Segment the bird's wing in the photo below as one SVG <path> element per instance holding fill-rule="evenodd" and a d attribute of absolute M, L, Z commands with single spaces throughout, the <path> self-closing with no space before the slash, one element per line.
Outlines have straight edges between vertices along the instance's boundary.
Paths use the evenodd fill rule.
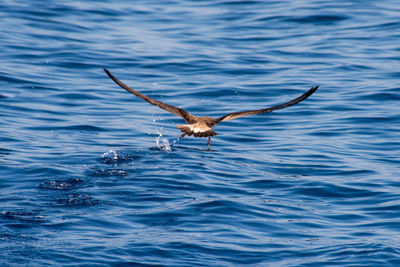
<path fill-rule="evenodd" d="M 288 102 L 275 106 L 268 108 L 263 109 L 246 111 L 238 112 L 231 113 L 216 119 L 215 118 L 214 125 L 215 125 L 220 122 L 225 121 L 231 120 L 246 116 L 259 114 L 274 111 L 272 110 L 282 109 L 296 104 L 306 99 L 316 91 L 319 87 L 320 86 L 315 86 L 300 96 Z"/>
<path fill-rule="evenodd" d="M 188 124 L 193 123 L 197 121 L 197 117 L 182 109 L 162 102 L 151 98 L 131 88 L 119 80 L 114 76 L 105 68 L 104 69 L 104 70 L 109 77 L 117 84 L 124 89 L 133 94 L 139 97 L 149 103 L 174 114 L 178 116 L 183 118 Z"/>

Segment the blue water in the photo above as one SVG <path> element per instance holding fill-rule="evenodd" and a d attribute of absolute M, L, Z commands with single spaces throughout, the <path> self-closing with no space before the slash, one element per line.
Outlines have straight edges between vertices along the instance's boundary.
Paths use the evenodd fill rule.
<path fill-rule="evenodd" d="M 397 1 L 238 1 L 234 0 L 182 1 L 14 1 L 0 0 L 0 236 L 0 266 L 126 265 L 140 266 L 400 266 L 400 7 Z M 317 84 L 321 88 L 307 100 L 295 106 L 271 113 L 224 122 L 214 128 L 219 135 L 212 138 L 210 150 L 205 138 L 186 137 L 180 140 L 176 124 L 184 123 L 182 119 L 148 104 L 115 85 L 103 72 L 102 67 L 108 67 L 118 78 L 145 94 L 173 105 L 177 105 L 196 115 L 220 116 L 234 111 L 266 107 L 288 101 Z"/>

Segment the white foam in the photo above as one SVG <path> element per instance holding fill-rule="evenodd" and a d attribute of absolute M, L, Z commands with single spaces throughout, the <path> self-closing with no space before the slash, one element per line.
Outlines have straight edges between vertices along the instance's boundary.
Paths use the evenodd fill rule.
<path fill-rule="evenodd" d="M 110 150 L 109 151 L 102 154 L 102 158 L 111 158 L 113 160 L 118 160 L 118 155 L 117 151 L 116 151 L 112 149 Z"/>
<path fill-rule="evenodd" d="M 168 140 L 168 139 L 163 137 L 162 133 L 159 133 L 159 135 L 156 139 L 156 144 L 157 148 L 163 151 L 167 151 L 168 152 L 172 151 L 171 148 L 171 146 Z M 161 145 L 160 141 L 161 139 L 162 143 Z"/>
<path fill-rule="evenodd" d="M 164 145 L 163 150 L 164 150 L 168 152 L 172 151 L 171 150 L 171 147 L 167 138 L 164 138 L 162 139 L 163 143 L 163 147 Z"/>

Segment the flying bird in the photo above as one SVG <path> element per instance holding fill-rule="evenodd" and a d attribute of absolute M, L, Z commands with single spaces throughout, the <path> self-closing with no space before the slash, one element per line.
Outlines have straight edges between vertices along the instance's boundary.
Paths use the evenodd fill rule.
<path fill-rule="evenodd" d="M 194 137 L 208 137 L 208 146 L 210 146 L 210 141 L 212 136 L 216 136 L 217 134 L 213 129 L 218 123 L 239 118 L 246 116 L 259 114 L 273 111 L 274 110 L 282 109 L 296 104 L 306 99 L 316 91 L 320 87 L 318 86 L 312 87 L 312 88 L 298 97 L 285 103 L 271 107 L 262 109 L 237 112 L 230 113 L 218 118 L 213 118 L 205 116 L 203 117 L 198 117 L 191 114 L 183 109 L 173 106 L 151 98 L 129 87 L 114 76 L 105 68 L 103 69 L 109 77 L 117 84 L 124 89 L 149 103 L 176 115 L 182 118 L 186 121 L 187 125 L 177 125 L 177 127 L 183 134 L 178 138 L 182 138 L 187 135 L 189 136 L 194 135 Z"/>

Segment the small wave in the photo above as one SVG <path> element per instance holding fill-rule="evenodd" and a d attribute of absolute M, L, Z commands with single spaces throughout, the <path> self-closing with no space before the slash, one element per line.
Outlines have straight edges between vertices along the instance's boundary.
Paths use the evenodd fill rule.
<path fill-rule="evenodd" d="M 107 152 L 103 153 L 103 154 L 101 157 L 101 161 L 106 164 L 115 165 L 123 163 L 131 162 L 136 160 L 140 158 L 139 156 L 131 154 L 125 154 L 121 152 L 117 152 L 116 150 L 110 150 Z"/>
<path fill-rule="evenodd" d="M 46 221 L 46 217 L 42 215 L 41 215 L 39 211 L 30 211 L 22 210 L 18 210 L 16 211 L 4 211 L 0 213 L 1 217 L 12 220 L 17 220 L 21 222 L 40 223 Z"/>
<path fill-rule="evenodd" d="M 100 127 L 89 125 L 75 125 L 58 127 L 52 126 L 43 125 L 39 126 L 35 126 L 31 127 L 32 126 L 25 127 L 25 129 L 34 130 L 46 130 L 50 131 L 67 130 L 67 131 L 74 130 L 82 131 L 97 132 L 102 132 L 107 130 L 105 129 Z"/>
<path fill-rule="evenodd" d="M 85 171 L 86 175 L 93 177 L 114 177 L 112 176 L 121 177 L 128 177 L 129 175 L 127 171 L 119 169 L 108 169 L 96 168 L 92 168 L 92 169 Z"/>
<path fill-rule="evenodd" d="M 0 154 L 7 155 L 9 155 L 12 151 L 12 150 L 4 148 L 0 148 Z"/>
<path fill-rule="evenodd" d="M 310 16 L 306 16 L 291 18 L 286 19 L 286 21 L 292 22 L 303 23 L 324 24 L 331 24 L 339 22 L 348 19 L 348 17 L 344 15 L 312 15 Z"/>
<path fill-rule="evenodd" d="M 71 125 L 73 126 L 60 127 L 57 129 L 62 130 L 75 130 L 92 131 L 105 131 L 105 129 L 100 127 L 89 125 Z"/>
<path fill-rule="evenodd" d="M 86 94 L 74 93 L 61 93 L 63 94 L 59 94 L 56 96 L 67 99 L 71 99 L 76 100 L 74 99 L 81 100 L 87 100 L 98 99 L 95 96 Z"/>
<path fill-rule="evenodd" d="M 72 207 L 78 207 L 93 206 L 98 205 L 102 202 L 91 197 L 85 194 L 70 194 L 56 200 L 57 206 Z"/>
<path fill-rule="evenodd" d="M 50 180 L 46 181 L 39 186 L 39 187 L 43 189 L 58 190 L 69 190 L 74 189 L 80 187 L 83 183 L 84 181 L 78 178 L 65 178 L 67 179 L 62 179 Z"/>

